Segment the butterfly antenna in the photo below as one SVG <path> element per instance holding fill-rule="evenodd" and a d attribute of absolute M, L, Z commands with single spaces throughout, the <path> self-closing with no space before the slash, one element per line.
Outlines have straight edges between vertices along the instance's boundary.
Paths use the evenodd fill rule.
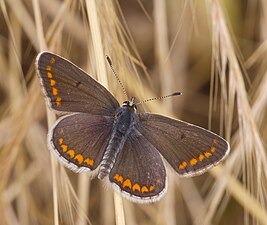
<path fill-rule="evenodd" d="M 113 67 L 112 62 L 109 56 L 107 55 L 106 54 L 106 58 L 111 69 L 113 73 L 120 85 L 122 89 L 124 94 L 126 97 L 127 100 L 128 98 L 128 96 L 126 90 L 123 85 L 123 84 L 119 78 Z"/>
<path fill-rule="evenodd" d="M 136 105 L 144 103 L 155 100 L 158 100 L 174 96 L 182 95 L 182 92 L 174 92 L 174 93 L 167 95 L 159 97 L 155 97 L 144 100 L 140 102 L 136 103 Z"/>

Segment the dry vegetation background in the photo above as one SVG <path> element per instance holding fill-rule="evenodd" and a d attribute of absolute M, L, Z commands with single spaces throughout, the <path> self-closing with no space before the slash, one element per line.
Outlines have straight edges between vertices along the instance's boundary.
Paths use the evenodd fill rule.
<path fill-rule="evenodd" d="M 127 225 L 142 224 L 216 225 L 267 224 L 267 156 L 266 152 L 267 132 L 267 0 L 230 1 L 208 0 L 157 0 L 151 1 L 141 0 L 131 1 L 81 0 L 77 1 L 67 0 L 0 0 L 0 225 L 37 224 L 43 225 L 56 224 L 104 224 L 123 224 L 123 215 Z M 224 163 L 202 176 L 188 179 L 183 179 L 170 172 L 168 194 L 159 202 L 147 205 L 140 205 L 123 200 L 123 208 L 120 203 L 121 199 L 97 179 L 91 180 L 88 174 L 75 174 L 59 165 L 50 154 L 46 145 L 47 128 L 53 123 L 56 116 L 47 109 L 42 96 L 34 67 L 36 55 L 43 50 L 48 50 L 68 58 L 98 79 L 122 102 L 124 100 L 121 88 L 108 67 L 104 57 L 106 53 L 112 58 L 115 69 L 125 85 L 129 95 L 137 96 L 140 100 L 179 91 L 183 92 L 182 96 L 144 104 L 141 109 L 176 117 L 212 130 L 224 136 L 231 144 L 231 153 Z"/>

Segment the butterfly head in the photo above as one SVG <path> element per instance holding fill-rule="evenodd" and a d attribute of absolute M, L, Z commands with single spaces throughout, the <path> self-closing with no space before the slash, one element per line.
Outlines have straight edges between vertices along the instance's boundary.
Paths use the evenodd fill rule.
<path fill-rule="evenodd" d="M 135 98 L 133 97 L 128 101 L 123 102 L 122 107 L 128 107 L 134 110 L 135 112 L 137 108 L 136 106 L 135 99 Z"/>

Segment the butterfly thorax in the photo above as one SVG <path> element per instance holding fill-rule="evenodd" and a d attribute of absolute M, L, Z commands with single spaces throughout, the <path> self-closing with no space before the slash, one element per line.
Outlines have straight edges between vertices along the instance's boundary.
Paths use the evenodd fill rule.
<path fill-rule="evenodd" d="M 108 175 L 114 164 L 119 151 L 121 151 L 128 136 L 134 125 L 136 116 L 135 112 L 136 108 L 134 103 L 132 104 L 131 105 L 131 101 L 128 101 L 123 103 L 122 107 L 118 108 L 115 115 L 115 119 L 114 121 L 112 133 L 106 150 L 101 163 L 100 166 L 99 179 L 103 179 L 104 177 Z"/>

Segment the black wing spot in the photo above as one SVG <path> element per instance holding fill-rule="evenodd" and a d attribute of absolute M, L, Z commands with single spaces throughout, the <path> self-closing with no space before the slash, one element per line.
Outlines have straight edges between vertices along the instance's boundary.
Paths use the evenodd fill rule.
<path fill-rule="evenodd" d="M 186 138 L 186 136 L 183 132 L 180 137 L 182 139 Z"/>
<path fill-rule="evenodd" d="M 76 87 L 78 88 L 81 84 L 80 80 L 79 82 L 78 80 L 75 84 Z"/>

